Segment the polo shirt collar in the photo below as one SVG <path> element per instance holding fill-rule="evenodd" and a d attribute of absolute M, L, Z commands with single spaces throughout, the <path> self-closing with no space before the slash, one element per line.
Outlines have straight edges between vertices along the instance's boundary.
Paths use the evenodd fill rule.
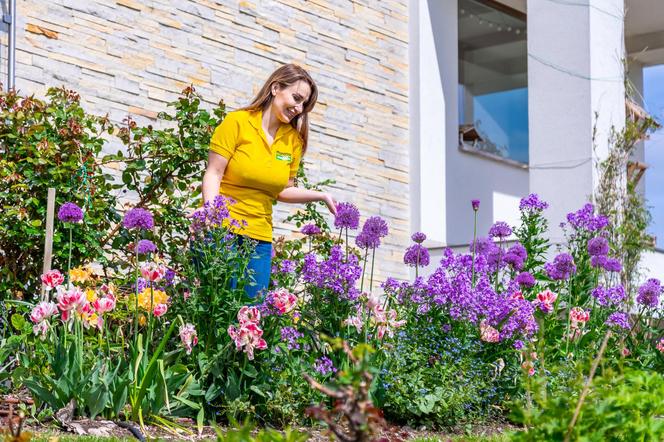
<path fill-rule="evenodd" d="M 250 112 L 249 122 L 258 132 L 265 143 L 269 146 L 267 139 L 262 126 L 262 118 L 263 114 L 262 110 Z M 274 137 L 273 144 L 280 138 L 284 135 L 289 133 L 296 129 L 290 124 L 284 124 L 282 123 Z"/>

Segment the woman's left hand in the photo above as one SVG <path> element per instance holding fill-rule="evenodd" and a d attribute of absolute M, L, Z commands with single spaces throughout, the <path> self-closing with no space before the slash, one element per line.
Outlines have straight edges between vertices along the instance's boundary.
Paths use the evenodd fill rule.
<path fill-rule="evenodd" d="M 329 211 L 335 216 L 337 215 L 336 204 L 336 202 L 332 195 L 328 193 L 322 193 L 322 196 L 321 201 L 323 201 L 326 205 Z"/>

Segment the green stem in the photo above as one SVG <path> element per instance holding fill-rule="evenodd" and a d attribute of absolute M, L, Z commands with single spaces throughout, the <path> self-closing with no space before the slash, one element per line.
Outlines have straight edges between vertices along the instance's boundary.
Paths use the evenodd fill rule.
<path fill-rule="evenodd" d="M 69 223 L 69 250 L 68 257 L 67 278 L 67 283 L 68 281 L 67 287 L 69 288 L 71 285 L 71 278 L 70 274 L 71 268 L 72 244 L 73 240 L 73 236 L 72 231 L 73 231 L 71 223 Z"/>
<path fill-rule="evenodd" d="M 361 287 L 360 292 L 363 292 L 364 277 L 365 277 L 366 266 L 368 255 L 368 246 L 365 250 L 365 255 L 363 264 L 363 268 L 361 282 Z"/>
<path fill-rule="evenodd" d="M 474 230 L 473 234 L 472 253 L 472 266 L 471 264 L 472 272 L 472 279 L 471 279 L 473 289 L 475 286 L 475 270 L 474 266 L 475 260 L 476 239 L 477 235 L 476 236 L 477 230 L 477 211 L 474 211 Z"/>
<path fill-rule="evenodd" d="M 370 294 L 372 291 L 373 279 L 374 271 L 375 253 L 375 247 L 373 247 L 372 256 L 371 270 L 370 281 Z"/>

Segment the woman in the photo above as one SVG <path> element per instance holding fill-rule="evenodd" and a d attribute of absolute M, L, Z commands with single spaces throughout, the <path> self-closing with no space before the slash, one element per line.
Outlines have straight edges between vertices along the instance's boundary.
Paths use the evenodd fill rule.
<path fill-rule="evenodd" d="M 247 287 L 246 292 L 252 298 L 269 286 L 271 268 L 272 238 L 272 209 L 274 200 L 288 203 L 325 202 L 331 213 L 336 214 L 335 202 L 331 195 L 322 192 L 297 188 L 294 181 L 301 159 L 307 149 L 309 128 L 308 115 L 316 103 L 318 91 L 315 82 L 305 70 L 295 64 L 286 64 L 272 73 L 249 106 L 229 114 L 215 130 L 211 140 L 207 167 L 202 181 L 202 193 L 204 202 L 212 202 L 219 193 L 238 202 L 230 207 L 231 218 L 247 222 L 240 234 L 258 241 L 254 256 L 249 263 L 249 268 L 253 270 L 256 285 Z"/>

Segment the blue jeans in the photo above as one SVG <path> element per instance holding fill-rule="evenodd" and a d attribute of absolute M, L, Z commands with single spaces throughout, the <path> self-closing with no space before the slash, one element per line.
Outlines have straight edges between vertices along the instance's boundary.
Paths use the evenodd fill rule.
<path fill-rule="evenodd" d="M 255 298 L 262 292 L 266 291 L 269 286 L 271 274 L 272 243 L 265 241 L 259 241 L 248 264 L 248 269 L 253 270 L 253 278 L 255 282 L 255 285 L 245 285 L 245 292 L 249 298 Z"/>

